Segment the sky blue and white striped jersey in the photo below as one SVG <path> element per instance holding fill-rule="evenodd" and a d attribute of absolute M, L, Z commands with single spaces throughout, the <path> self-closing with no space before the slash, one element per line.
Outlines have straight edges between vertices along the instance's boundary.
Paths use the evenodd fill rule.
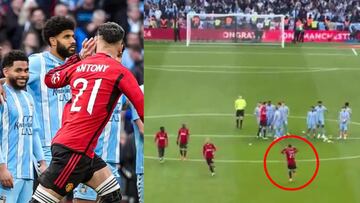
<path fill-rule="evenodd" d="M 40 138 L 43 146 L 50 146 L 52 138 L 56 135 L 57 130 L 60 128 L 61 124 L 63 109 L 66 102 L 71 99 L 71 94 L 70 85 L 63 88 L 55 89 L 51 89 L 46 86 L 44 82 L 44 78 L 46 73 L 50 70 L 57 66 L 61 65 L 65 62 L 46 51 L 45 52 L 34 54 L 29 57 L 29 70 L 30 74 L 27 91 L 33 96 L 35 103 L 35 108 L 39 115 L 40 129 Z"/>
<path fill-rule="evenodd" d="M 283 122 L 282 114 L 281 113 L 279 109 L 276 109 L 274 115 L 273 119 L 272 123 L 273 121 L 272 125 L 276 126 L 274 127 L 278 127 L 282 126 Z"/>
<path fill-rule="evenodd" d="M 6 163 L 9 170 L 14 178 L 25 179 L 34 179 L 33 170 L 33 164 L 32 157 L 34 156 L 39 161 L 44 159 L 42 148 L 39 136 L 39 123 L 34 108 L 34 101 L 30 94 L 22 90 L 15 90 L 7 84 L 3 86 L 7 96 L 6 101 L 3 105 L 0 105 L 0 159 L 0 163 Z"/>
<path fill-rule="evenodd" d="M 136 151 L 136 161 L 135 170 L 136 174 L 140 174 L 144 173 L 144 136 L 140 135 L 140 132 L 138 127 L 135 122 L 136 120 L 140 119 L 139 115 L 137 114 L 136 110 L 132 104 L 131 105 L 131 118 L 134 130 L 135 141 Z"/>
<path fill-rule="evenodd" d="M 121 112 L 123 104 L 125 104 L 126 100 L 126 97 L 122 95 L 119 99 L 117 104 L 109 120 L 98 140 L 98 143 L 95 149 L 95 153 L 102 158 L 105 162 L 110 163 L 119 163 L 120 161 L 120 135 L 122 127 Z"/>
<path fill-rule="evenodd" d="M 135 141 L 136 151 L 136 174 L 143 174 L 144 172 L 144 139 L 143 135 L 141 135 L 138 127 L 135 122 L 136 120 L 140 119 L 139 115 L 138 115 L 136 110 L 132 104 L 130 102 L 130 106 L 132 115 L 132 122 L 134 130 Z M 140 88 L 144 91 L 143 86 L 140 86 Z"/>
<path fill-rule="evenodd" d="M 345 107 L 346 111 L 349 112 L 350 118 L 351 118 L 352 113 L 352 109 L 349 107 Z"/>
<path fill-rule="evenodd" d="M 279 107 L 279 109 L 282 115 L 283 120 L 286 122 L 288 120 L 289 110 L 288 106 L 284 105 L 283 105 Z"/>
<path fill-rule="evenodd" d="M 340 123 L 347 124 L 350 119 L 350 114 L 346 109 L 342 109 L 339 114 L 339 121 Z"/>
<path fill-rule="evenodd" d="M 315 109 L 317 113 L 317 119 L 320 121 L 324 121 L 325 117 L 324 114 L 327 109 L 326 107 L 322 105 L 320 107 L 319 105 L 315 107 Z"/>
<path fill-rule="evenodd" d="M 315 111 L 309 111 L 307 115 L 307 120 L 306 120 L 308 125 L 311 125 L 316 124 L 317 120 L 317 112 Z"/>
<path fill-rule="evenodd" d="M 254 113 L 253 113 L 257 119 L 258 118 L 260 117 L 260 109 L 257 105 L 254 110 Z"/>
<path fill-rule="evenodd" d="M 267 119 L 268 119 L 272 120 L 275 112 L 275 107 L 272 103 L 271 105 L 266 104 L 266 113 Z"/>

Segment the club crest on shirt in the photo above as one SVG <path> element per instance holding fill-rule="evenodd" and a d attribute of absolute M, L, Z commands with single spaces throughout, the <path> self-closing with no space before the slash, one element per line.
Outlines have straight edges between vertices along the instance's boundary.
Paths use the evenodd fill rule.
<path fill-rule="evenodd" d="M 52 76 L 51 80 L 52 84 L 57 84 L 60 80 L 60 74 L 61 73 L 57 72 Z"/>

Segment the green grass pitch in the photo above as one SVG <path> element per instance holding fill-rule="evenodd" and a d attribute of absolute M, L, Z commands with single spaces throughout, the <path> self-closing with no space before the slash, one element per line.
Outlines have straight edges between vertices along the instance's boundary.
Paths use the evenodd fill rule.
<path fill-rule="evenodd" d="M 351 47 L 342 47 L 338 44 L 312 44 L 288 45 L 284 48 L 273 46 L 211 45 L 192 45 L 188 47 L 182 44 L 151 42 L 145 42 L 145 163 L 145 202 L 150 203 L 166 202 L 177 203 L 233 203 L 280 203 L 284 202 L 301 203 L 305 202 L 330 203 L 344 202 L 349 203 L 360 203 L 360 92 L 360 56 L 356 56 Z M 338 112 L 345 101 L 349 101 L 353 112 L 349 140 L 326 143 L 319 140 L 311 140 L 320 155 L 320 166 L 318 175 L 308 187 L 299 191 L 284 191 L 276 187 L 267 179 L 263 167 L 263 156 L 272 140 L 259 140 L 255 138 L 257 128 L 253 112 L 256 102 L 267 100 L 275 102 L 284 100 L 290 109 L 289 132 L 299 135 L 306 128 L 305 117 L 310 106 L 321 100 L 328 109 L 326 116 L 326 132 L 333 137 L 338 137 Z M 268 159 L 268 171 L 277 183 L 286 187 L 297 187 L 308 181 L 315 171 L 315 156 L 308 144 L 295 140 L 284 140 L 271 149 Z M 297 157 L 298 168 L 294 183 L 288 183 L 286 165 L 280 151 L 288 143 L 295 145 L 299 150 Z M 175 142 L 177 131 L 182 123 L 186 123 L 190 130 L 191 135 L 188 152 L 188 160 L 180 162 L 178 148 Z M 215 160 L 216 176 L 212 177 L 202 156 L 202 146 L 206 137 L 210 137 L 218 149 Z M 166 162 L 161 164 L 157 159 L 157 150 L 154 143 L 154 135 L 158 130 L 163 125 L 170 136 L 170 142 L 165 154 Z M 243 130 L 236 129 L 234 117 L 234 100 L 241 94 L 248 102 Z"/>

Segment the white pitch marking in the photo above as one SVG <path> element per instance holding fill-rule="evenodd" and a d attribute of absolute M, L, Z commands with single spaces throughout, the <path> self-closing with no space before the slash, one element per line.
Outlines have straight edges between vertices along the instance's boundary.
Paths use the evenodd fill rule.
<path fill-rule="evenodd" d="M 358 56 L 358 54 L 354 48 L 352 48 L 352 50 L 355 56 Z"/>
<path fill-rule="evenodd" d="M 210 47 L 217 48 L 235 48 L 239 47 L 243 48 L 244 47 L 248 47 L 250 46 L 245 46 L 242 44 L 229 44 L 225 45 L 217 44 L 194 44 L 189 46 L 191 47 L 188 47 L 184 44 L 171 44 L 170 48 L 184 48 L 188 49 L 195 48 L 206 48 Z M 323 50 L 337 50 L 336 47 L 328 47 L 310 46 L 306 46 L 300 47 L 294 46 L 290 46 L 286 47 L 285 45 L 285 49 L 295 49 L 293 50 L 300 49 L 304 49 Z M 169 43 L 159 43 L 157 44 L 145 44 L 146 50 L 151 47 L 155 48 L 159 48 L 159 46 L 166 46 L 167 49 L 169 47 Z M 261 45 L 257 46 L 251 46 L 251 49 L 257 48 L 260 49 L 274 49 L 279 50 L 279 47 L 268 46 L 264 46 Z"/>
<path fill-rule="evenodd" d="M 191 114 L 177 114 L 159 115 L 145 116 L 145 118 L 150 119 L 167 118 L 186 117 L 194 117 L 211 116 L 215 116 L 232 117 L 235 115 L 228 113 L 195 113 Z M 289 116 L 289 118 L 304 119 L 306 119 L 306 117 L 300 116 Z M 358 122 L 351 121 L 350 124 L 359 125 L 360 125 L 360 123 Z M 334 122 L 338 122 L 338 120 L 334 119 L 324 119 L 326 120 Z M 252 114 L 244 114 L 247 116 L 255 116 Z"/>
<path fill-rule="evenodd" d="M 248 163 L 252 164 L 254 163 L 256 164 L 263 163 L 263 160 L 227 160 L 215 159 L 215 163 Z M 320 158 L 320 162 L 327 161 L 345 160 L 358 159 L 360 158 L 360 155 L 356 155 L 352 156 L 338 157 Z M 284 163 L 284 160 L 268 160 L 265 162 L 270 163 Z M 205 162 L 205 160 L 203 159 L 188 159 L 185 161 L 196 162 Z M 301 160 L 295 160 L 298 162 L 314 162 L 317 160 L 313 159 L 305 159 Z M 157 160 L 160 158 L 153 156 L 144 156 L 144 158 L 153 160 Z M 174 161 L 182 161 L 180 160 L 181 159 L 169 157 L 171 158 L 165 158 L 165 160 Z"/>
<path fill-rule="evenodd" d="M 150 50 L 146 50 L 146 54 L 153 53 L 151 54 L 156 54 L 160 53 L 165 54 L 199 54 L 218 55 L 222 54 L 229 55 L 282 55 L 295 56 L 299 56 L 299 53 L 295 53 L 283 52 L 284 53 L 278 52 L 248 52 L 250 51 L 245 52 L 233 51 L 232 52 L 226 51 L 170 51 Z M 309 56 L 353 56 L 349 54 L 330 53 L 302 53 L 302 55 Z"/>
<path fill-rule="evenodd" d="M 308 73 L 317 72 L 334 71 L 339 70 L 338 68 L 318 69 L 309 70 L 305 70 L 285 71 L 261 71 L 263 72 L 255 71 L 224 71 L 216 70 L 212 71 L 204 70 L 186 70 L 182 69 L 164 68 L 159 68 L 148 66 L 145 68 L 148 70 L 151 70 L 163 71 L 172 72 L 179 72 L 198 73 L 214 73 L 233 74 L 271 74 L 290 73 Z"/>
<path fill-rule="evenodd" d="M 314 67 L 286 66 L 259 66 L 239 65 L 185 65 L 165 64 L 147 64 L 146 68 L 147 67 L 156 68 L 192 68 L 213 69 L 260 69 L 281 70 L 292 70 L 296 69 L 301 70 L 313 70 L 326 69 L 330 69 L 329 67 Z M 351 70 L 360 70 L 360 68 L 358 67 L 331 67 L 331 69 Z"/>
<path fill-rule="evenodd" d="M 197 137 L 202 138 L 206 137 L 219 138 L 239 138 L 239 139 L 254 138 L 255 140 L 256 136 L 257 135 L 239 135 L 229 134 L 225 135 L 217 134 L 191 134 L 191 137 Z M 360 140 L 360 137 L 348 137 L 347 140 Z M 150 134 L 145 134 L 145 137 L 154 137 L 154 135 Z M 174 134 L 168 134 L 169 137 L 175 137 L 178 135 Z M 272 141 L 271 138 L 268 140 Z M 340 141 L 342 141 L 341 139 Z"/>

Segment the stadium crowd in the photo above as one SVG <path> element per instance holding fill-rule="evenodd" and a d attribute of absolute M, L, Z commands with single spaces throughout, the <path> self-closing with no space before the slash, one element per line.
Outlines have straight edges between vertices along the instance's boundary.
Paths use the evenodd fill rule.
<path fill-rule="evenodd" d="M 87 38 L 95 37 L 98 26 L 109 21 L 115 22 L 123 27 L 126 33 L 125 40 L 125 47 L 121 61 L 123 65 L 132 71 L 138 81 L 139 85 L 143 85 L 143 72 L 144 68 L 143 55 L 143 12 L 144 4 L 143 0 L 75 0 L 0 0 L 0 41 L 1 55 L 4 56 L 12 50 L 19 49 L 25 52 L 27 56 L 44 51 L 49 50 L 49 48 L 42 38 L 42 30 L 47 20 L 54 16 L 66 16 L 76 21 L 75 38 L 77 45 L 77 52 L 81 50 L 82 42 Z M 131 122 L 131 115 L 130 108 L 123 114 L 125 126 L 124 135 L 121 142 L 121 158 L 120 163 L 124 169 L 119 171 L 123 176 L 123 180 L 122 184 L 124 193 L 123 198 L 132 202 L 137 202 L 135 166 L 135 144 Z"/>
<path fill-rule="evenodd" d="M 292 29 L 299 18 L 305 25 L 305 29 L 322 30 L 347 30 L 352 29 L 360 30 L 359 21 L 360 23 L 360 2 L 355 0 L 175 0 L 145 0 L 144 11 L 145 15 L 144 22 L 144 28 L 166 28 L 174 26 L 174 16 L 178 17 L 179 26 L 185 28 L 186 26 L 186 15 L 189 13 L 198 13 L 202 14 L 209 13 L 217 13 L 226 14 L 230 13 L 245 14 L 282 14 L 286 16 L 285 21 L 285 27 Z M 354 25 L 353 28 L 349 26 Z"/>

